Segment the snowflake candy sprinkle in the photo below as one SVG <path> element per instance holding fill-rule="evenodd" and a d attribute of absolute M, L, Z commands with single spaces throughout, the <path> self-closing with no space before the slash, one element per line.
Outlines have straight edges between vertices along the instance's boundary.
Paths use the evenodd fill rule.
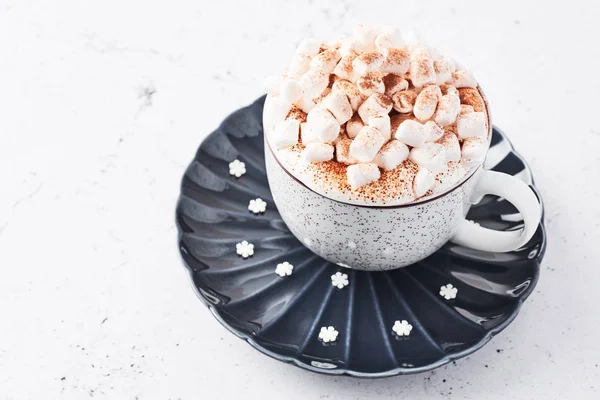
<path fill-rule="evenodd" d="M 256 214 L 263 213 L 267 210 L 266 209 L 267 203 L 261 199 L 258 198 L 250 200 L 248 208 L 251 211 Z"/>
<path fill-rule="evenodd" d="M 246 173 L 245 163 L 237 159 L 235 159 L 235 160 L 229 163 L 229 171 L 230 175 L 235 176 L 237 179 Z"/>
<path fill-rule="evenodd" d="M 279 263 L 277 266 L 275 272 L 281 277 L 288 276 L 292 274 L 293 270 L 293 265 L 286 261 L 287 262 Z"/>
<path fill-rule="evenodd" d="M 335 273 L 337 274 L 331 275 L 331 279 L 332 285 L 338 288 L 338 289 L 342 289 L 349 284 L 348 275 L 344 273 L 339 272 Z"/>
<path fill-rule="evenodd" d="M 451 284 L 448 284 L 440 287 L 440 291 L 439 294 L 447 300 L 455 299 L 457 295 L 458 289 Z"/>
<path fill-rule="evenodd" d="M 339 332 L 332 326 L 328 326 L 330 327 L 322 327 L 319 333 L 319 339 L 323 341 L 324 343 L 328 343 L 335 342 L 337 339 Z"/>
<path fill-rule="evenodd" d="M 396 320 L 394 324 L 392 329 L 396 335 L 401 336 L 409 336 L 412 330 L 412 325 L 405 320 L 400 321 Z"/>
<path fill-rule="evenodd" d="M 244 240 L 240 243 L 236 243 L 236 250 L 237 254 L 241 256 L 245 259 L 254 254 L 254 245 Z"/>

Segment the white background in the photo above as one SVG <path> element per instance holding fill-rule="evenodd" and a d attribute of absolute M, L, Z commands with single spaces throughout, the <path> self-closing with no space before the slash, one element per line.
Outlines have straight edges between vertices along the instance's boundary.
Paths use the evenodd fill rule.
<path fill-rule="evenodd" d="M 600 289 L 600 120 L 600 30 L 598 1 L 565 1 L 306 1 L 106 0 L 100 1 L 0 0 L 0 399 L 192 399 L 221 398 L 302 399 L 431 398 L 484 399 L 593 399 L 600 393 L 600 319 L 598 309 Z M 493 111 L 494 122 L 503 129 L 530 164 L 546 205 L 548 248 L 539 284 L 514 323 L 480 352 L 429 374 L 378 380 L 324 377 L 280 363 L 260 354 L 222 328 L 194 296 L 177 253 L 174 209 L 181 175 L 202 139 L 229 113 L 261 96 L 263 76 L 280 72 L 299 40 L 306 36 L 325 38 L 350 30 L 357 21 L 416 29 L 472 70 L 485 89 Z"/>

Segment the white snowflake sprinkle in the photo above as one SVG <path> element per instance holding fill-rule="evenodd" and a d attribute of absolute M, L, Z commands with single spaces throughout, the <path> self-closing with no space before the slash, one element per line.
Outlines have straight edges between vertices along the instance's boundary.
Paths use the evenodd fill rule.
<path fill-rule="evenodd" d="M 338 288 L 338 289 L 342 289 L 349 284 L 348 275 L 344 273 L 338 272 L 336 274 L 332 275 L 331 276 L 332 285 Z"/>
<path fill-rule="evenodd" d="M 246 172 L 245 163 L 240 161 L 237 159 L 229 163 L 229 173 L 237 178 L 238 178 L 245 174 Z"/>
<path fill-rule="evenodd" d="M 412 326 L 408 321 L 404 320 L 400 321 L 396 320 L 394 324 L 392 330 L 399 336 L 409 336 L 413 327 Z"/>
<path fill-rule="evenodd" d="M 321 327 L 321 329 L 318 337 L 325 343 L 335 342 L 337 338 L 339 333 L 333 326 L 328 326 L 330 327 Z"/>
<path fill-rule="evenodd" d="M 310 237 L 305 237 L 303 241 L 307 246 L 311 246 L 312 244 L 312 239 L 308 238 Z"/>
<path fill-rule="evenodd" d="M 265 212 L 267 204 L 266 202 L 259 198 L 254 199 L 250 200 L 248 208 L 251 211 L 256 214 L 263 213 Z"/>
<path fill-rule="evenodd" d="M 349 242 L 348 240 L 347 246 L 351 249 L 355 250 L 357 246 L 355 242 L 351 240 Z"/>
<path fill-rule="evenodd" d="M 293 270 L 293 265 L 286 261 L 287 262 L 279 263 L 277 266 L 275 272 L 281 277 L 288 276 L 292 274 Z"/>
<path fill-rule="evenodd" d="M 455 299 L 457 295 L 458 289 L 454 287 L 453 286 L 452 284 L 448 284 L 444 286 L 441 286 L 439 294 L 447 300 Z"/>
<path fill-rule="evenodd" d="M 241 256 L 245 259 L 254 254 L 254 245 L 244 240 L 240 243 L 236 243 L 236 248 L 237 254 Z"/>

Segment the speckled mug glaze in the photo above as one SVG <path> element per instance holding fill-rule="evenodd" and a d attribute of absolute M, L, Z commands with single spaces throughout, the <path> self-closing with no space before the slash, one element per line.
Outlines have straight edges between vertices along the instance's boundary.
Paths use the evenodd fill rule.
<path fill-rule="evenodd" d="M 451 239 L 464 219 L 471 205 L 469 202 L 479 175 L 480 169 L 445 194 L 422 201 L 399 206 L 383 207 L 373 207 L 348 204 L 330 199 L 313 191 L 288 173 L 275 158 L 267 143 L 265 143 L 265 159 L 268 180 L 274 201 L 284 221 L 292 233 L 306 246 L 315 253 L 324 258 L 341 266 L 362 270 L 388 270 L 406 266 L 423 259 L 432 254 Z"/>

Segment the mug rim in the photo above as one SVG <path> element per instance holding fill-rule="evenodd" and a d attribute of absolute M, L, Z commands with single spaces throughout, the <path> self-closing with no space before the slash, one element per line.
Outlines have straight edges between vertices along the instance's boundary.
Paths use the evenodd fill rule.
<path fill-rule="evenodd" d="M 401 208 L 405 208 L 422 205 L 439 199 L 453 192 L 461 187 L 473 177 L 477 172 L 483 168 L 484 161 L 476 167 L 460 181 L 445 191 L 434 196 L 402 204 L 392 205 L 377 205 L 357 204 L 334 199 L 311 188 L 290 172 L 280 161 L 273 150 L 269 141 L 268 136 L 264 131 L 264 139 L 273 158 L 281 169 L 297 183 L 316 194 L 332 201 L 342 204 L 364 208 L 390 209 Z M 487 98 L 479 85 L 477 85 L 477 89 L 481 96 L 487 113 L 488 131 L 488 148 L 486 152 L 486 159 L 493 131 L 491 115 Z"/>

